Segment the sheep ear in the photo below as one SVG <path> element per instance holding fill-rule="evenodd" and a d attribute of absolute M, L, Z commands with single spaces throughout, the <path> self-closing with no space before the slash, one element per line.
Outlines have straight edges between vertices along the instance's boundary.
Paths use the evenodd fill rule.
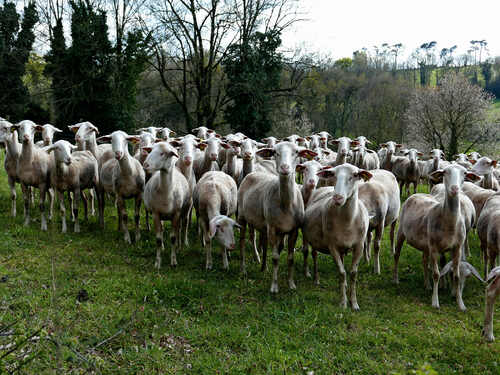
<path fill-rule="evenodd" d="M 351 152 L 352 151 L 356 152 L 359 151 L 359 147 L 354 147 L 356 148 L 351 148 Z"/>
<path fill-rule="evenodd" d="M 78 146 L 76 145 L 72 145 L 71 143 L 70 147 L 72 151 L 76 151 L 78 148 Z"/>
<path fill-rule="evenodd" d="M 302 164 L 297 164 L 296 168 L 296 172 L 298 172 L 298 173 L 302 172 L 307 168 Z"/>
<path fill-rule="evenodd" d="M 496 168 L 497 164 L 498 161 L 496 160 L 494 160 L 491 162 L 491 166 L 494 168 Z"/>
<path fill-rule="evenodd" d="M 385 148 L 387 147 L 387 144 L 385 143 L 381 144 L 380 143 L 380 147 Z"/>
<path fill-rule="evenodd" d="M 81 125 L 77 125 L 79 124 L 75 125 L 70 125 L 69 124 L 68 129 L 74 133 L 78 133 L 77 132 Z"/>
<path fill-rule="evenodd" d="M 327 155 L 330 155 L 331 153 L 331 151 L 327 149 L 322 149 L 322 152 Z"/>
<path fill-rule="evenodd" d="M 43 126 L 39 125 L 35 125 L 35 131 L 40 132 L 44 131 L 43 130 Z"/>
<path fill-rule="evenodd" d="M 403 147 L 403 144 L 395 144 L 397 145 L 394 147 L 399 148 Z"/>
<path fill-rule="evenodd" d="M 256 152 L 257 155 L 261 157 L 271 157 L 275 154 L 275 150 L 271 148 L 262 148 Z"/>
<path fill-rule="evenodd" d="M 304 142 L 306 139 L 302 137 L 298 137 L 297 140 L 297 141 Z"/>
<path fill-rule="evenodd" d="M 477 160 L 471 159 L 473 160 L 469 160 L 470 163 L 474 165 L 475 163 L 476 165 Z"/>
<path fill-rule="evenodd" d="M 204 150 L 207 148 L 208 144 L 204 142 L 200 142 L 196 147 L 203 151 Z"/>
<path fill-rule="evenodd" d="M 209 226 L 209 238 L 212 239 L 216 234 L 217 230 L 217 226 L 218 220 L 215 218 L 214 218 L 210 221 Z"/>
<path fill-rule="evenodd" d="M 365 138 L 365 143 L 369 144 L 373 144 L 372 143 L 370 140 L 366 139 Z"/>
<path fill-rule="evenodd" d="M 234 147 L 239 147 L 241 146 L 241 142 L 235 140 L 231 140 L 230 142 L 229 140 L 229 144 Z"/>
<path fill-rule="evenodd" d="M 317 175 L 318 176 L 323 179 L 327 179 L 331 178 L 335 176 L 335 171 L 329 167 L 326 168 L 316 173 Z"/>
<path fill-rule="evenodd" d="M 306 140 L 310 141 L 312 138 L 310 136 L 306 136 Z"/>
<path fill-rule="evenodd" d="M 51 125 L 52 128 L 54 132 L 63 132 L 63 131 L 56 127 Z"/>
<path fill-rule="evenodd" d="M 479 175 L 478 175 L 472 172 L 466 172 L 465 177 L 466 180 L 472 182 L 476 182 L 482 179 L 481 178 Z"/>
<path fill-rule="evenodd" d="M 147 151 L 145 152 L 150 153 L 152 151 L 153 147 L 151 146 L 143 146 L 145 147 L 141 147 L 142 152 L 143 151 Z"/>
<path fill-rule="evenodd" d="M 235 221 L 233 221 L 233 226 L 238 228 L 239 229 L 243 228 L 242 227 L 240 224 Z"/>
<path fill-rule="evenodd" d="M 10 130 L 13 134 L 13 132 L 18 130 L 19 129 L 19 125 L 12 125 L 10 126 Z"/>
<path fill-rule="evenodd" d="M 441 271 L 440 276 L 441 277 L 442 277 L 447 274 L 447 273 L 451 271 L 452 267 L 452 261 L 449 262 L 445 265 Z"/>
<path fill-rule="evenodd" d="M 313 160 L 318 154 L 315 152 L 311 150 L 307 149 L 302 149 L 304 150 L 299 151 L 299 156 L 305 158 L 309 160 Z"/>
<path fill-rule="evenodd" d="M 417 152 L 417 155 L 421 157 L 425 155 L 421 152 Z"/>
<path fill-rule="evenodd" d="M 106 136 L 102 136 L 96 139 L 97 142 L 104 143 L 109 143 L 112 139 L 111 135 L 104 135 Z"/>
<path fill-rule="evenodd" d="M 127 136 L 126 139 L 127 141 L 132 143 L 134 144 L 138 144 L 141 140 L 142 139 L 138 136 L 132 135 L 134 136 Z"/>
<path fill-rule="evenodd" d="M 430 179 L 434 182 L 436 183 L 440 183 L 442 180 L 444 172 L 443 170 L 437 170 L 429 175 Z"/>
<path fill-rule="evenodd" d="M 369 171 L 361 169 L 356 174 L 355 173 L 356 177 L 362 178 L 365 182 L 370 180 L 373 176 Z"/>
<path fill-rule="evenodd" d="M 181 147 L 182 143 L 177 140 L 173 140 L 169 142 L 171 146 L 176 147 Z"/>
<path fill-rule="evenodd" d="M 214 132 L 214 130 L 212 129 L 207 129 L 207 133 L 209 134 Z"/>
<path fill-rule="evenodd" d="M 338 139 L 334 139 L 329 142 L 331 145 L 338 145 L 339 141 Z"/>
<path fill-rule="evenodd" d="M 360 141 L 354 140 L 352 141 L 351 142 L 351 146 L 357 146 L 361 143 L 358 142 Z"/>
<path fill-rule="evenodd" d="M 225 149 L 230 149 L 231 147 L 232 146 L 227 143 L 223 142 L 221 142 L 220 145 L 222 147 Z"/>
<path fill-rule="evenodd" d="M 471 271 L 472 275 L 476 277 L 477 279 L 483 283 L 485 283 L 485 280 L 481 277 L 479 273 L 474 266 L 467 262 L 462 262 L 465 263 L 466 263 L 467 268 Z"/>
<path fill-rule="evenodd" d="M 176 136 L 176 132 L 171 130 L 170 131 L 169 137 L 170 135 L 170 137 L 175 136 Z"/>
<path fill-rule="evenodd" d="M 179 158 L 179 156 L 176 150 L 172 150 L 170 154 L 171 156 L 175 156 L 175 157 Z"/>

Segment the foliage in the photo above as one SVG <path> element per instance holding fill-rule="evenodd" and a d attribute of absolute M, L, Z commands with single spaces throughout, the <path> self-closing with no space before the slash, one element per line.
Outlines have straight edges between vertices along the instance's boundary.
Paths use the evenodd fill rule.
<path fill-rule="evenodd" d="M 407 114 L 407 118 L 409 123 L 410 141 L 421 142 L 428 148 L 439 148 L 444 151 L 448 160 L 452 160 L 454 155 L 460 152 L 466 153 L 472 148 L 489 141 L 491 136 L 498 133 L 498 124 L 487 121 L 487 114 L 492 102 L 491 96 L 478 86 L 470 82 L 466 77 L 459 73 L 450 72 L 443 76 L 439 86 L 435 88 L 423 88 L 416 91 L 411 99 Z"/>
<path fill-rule="evenodd" d="M 45 59 L 41 56 L 32 52 L 25 66 L 26 70 L 25 74 L 22 78 L 23 83 L 28 90 L 30 98 L 30 103 L 27 111 L 24 117 L 31 119 L 39 123 L 46 123 L 50 121 L 50 105 L 49 94 L 51 87 L 51 81 L 47 77 L 45 73 L 46 63 Z"/>
<path fill-rule="evenodd" d="M 259 139 L 266 135 L 272 127 L 270 115 L 272 108 L 271 92 L 279 88 L 280 76 L 283 66 L 282 55 L 276 51 L 281 44 L 280 33 L 270 31 L 266 33 L 255 32 L 246 43 L 229 45 L 223 64 L 228 80 L 226 89 L 228 97 L 231 101 L 225 110 L 225 118 L 233 130 L 243 132 L 252 139 Z"/>
<path fill-rule="evenodd" d="M 11 2 L 5 2 L 2 8 L 0 6 L 0 77 L 3 77 L 0 81 L 0 116 L 16 121 L 23 119 L 27 111 L 30 100 L 29 93 L 26 87 L 23 83 L 22 78 L 25 73 L 25 65 L 28 61 L 31 49 L 35 39 L 35 35 L 33 29 L 38 19 L 35 3 L 31 1 L 24 9 L 22 20 L 17 12 L 15 3 Z"/>

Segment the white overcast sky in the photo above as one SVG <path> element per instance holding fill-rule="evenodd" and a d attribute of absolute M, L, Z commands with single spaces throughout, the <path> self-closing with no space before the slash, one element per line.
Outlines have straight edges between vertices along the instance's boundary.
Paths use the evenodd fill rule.
<path fill-rule="evenodd" d="M 447 0 L 421 0 L 415 1 L 401 0 L 300 0 L 307 20 L 299 23 L 283 35 L 283 45 L 288 48 L 303 44 L 307 51 L 316 52 L 338 58 L 352 56 L 352 52 L 365 47 L 370 48 L 375 45 L 403 43 L 405 57 L 424 42 L 437 41 L 437 51 L 458 44 L 457 55 L 464 53 L 469 47 L 469 41 L 487 39 L 490 56 L 500 56 L 500 0 L 451 1 Z"/>

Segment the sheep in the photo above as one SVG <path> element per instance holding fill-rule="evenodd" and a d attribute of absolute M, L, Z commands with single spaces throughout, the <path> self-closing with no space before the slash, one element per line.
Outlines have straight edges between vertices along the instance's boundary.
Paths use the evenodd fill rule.
<path fill-rule="evenodd" d="M 315 283 L 319 283 L 317 260 L 317 251 L 331 255 L 337 264 L 340 276 L 341 307 L 346 308 L 347 304 L 346 285 L 347 287 L 346 274 L 344 266 L 344 257 L 347 252 L 352 249 L 353 253 L 351 276 L 350 302 L 353 310 L 359 310 L 356 293 L 356 284 L 358 267 L 363 251 L 363 246 L 369 226 L 369 217 L 368 212 L 362 201 L 358 197 L 358 185 L 361 180 L 367 181 L 372 177 L 371 173 L 349 164 L 344 164 L 331 168 L 322 170 L 317 174 L 322 178 L 333 180 L 334 187 L 325 187 L 317 189 L 310 202 L 305 212 L 303 231 L 304 238 L 311 246 L 313 250 L 314 270 Z"/>
<path fill-rule="evenodd" d="M 486 281 L 488 284 L 486 288 L 485 305 L 485 315 L 483 327 L 482 334 L 486 341 L 490 342 L 494 342 L 493 327 L 493 322 L 494 304 L 497 298 L 500 293 L 500 267 L 495 267 L 489 274 Z"/>
<path fill-rule="evenodd" d="M 462 255 L 464 260 L 468 256 L 470 256 L 470 250 L 468 242 L 468 234 L 471 229 L 475 227 L 477 220 L 476 210 L 474 205 L 470 198 L 462 191 L 459 193 L 460 205 L 460 209 L 463 216 L 465 225 L 466 233 Z M 430 193 L 440 201 L 444 201 L 445 197 L 446 191 L 445 187 L 443 183 L 435 184 Z M 465 184 L 467 182 L 463 182 L 462 189 Z"/>
<path fill-rule="evenodd" d="M 489 197 L 495 194 L 494 190 L 484 189 L 473 183 L 467 181 L 463 183 L 462 189 L 465 195 L 467 195 L 474 205 L 476 214 L 476 218 L 480 217 L 483 207 L 485 203 Z"/>
<path fill-rule="evenodd" d="M 403 194 L 403 189 L 406 185 L 407 194 L 410 194 L 410 184 L 413 184 L 413 192 L 416 193 L 417 191 L 417 186 L 420 179 L 420 171 L 418 167 L 417 160 L 417 156 L 423 156 L 423 153 L 419 152 L 415 149 L 410 149 L 404 152 L 405 157 L 397 157 L 393 163 L 392 170 L 398 181 L 400 185 L 400 193 Z"/>
<path fill-rule="evenodd" d="M 320 142 L 319 146 L 326 149 L 328 148 L 328 140 L 331 136 L 332 139 L 334 137 L 329 133 L 325 131 L 322 131 L 318 133 L 318 134 L 320 138 Z"/>
<path fill-rule="evenodd" d="M 272 248 L 273 266 L 272 284 L 270 289 L 271 293 L 278 293 L 278 277 L 279 255 L 278 248 L 284 239 L 284 235 L 288 234 L 288 284 L 290 289 L 296 288 L 293 278 L 293 252 L 299 229 L 302 225 L 304 213 L 304 205 L 300 190 L 295 182 L 295 168 L 299 158 L 304 157 L 313 158 L 317 154 L 309 150 L 301 148 L 290 142 L 280 142 L 272 148 L 264 148 L 256 152 L 261 156 L 274 156 L 279 177 L 266 173 L 256 172 L 248 174 L 243 180 L 238 191 L 238 213 L 237 222 L 242 226 L 240 238 L 241 272 L 246 273 L 245 265 L 244 244 L 246 228 L 247 223 L 266 236 L 265 244 L 263 248 L 263 266 L 266 257 L 268 240 Z"/>
<path fill-rule="evenodd" d="M 279 141 L 276 137 L 272 136 L 270 136 L 263 139 L 262 138 L 262 142 L 266 143 L 266 146 L 269 148 L 271 148 L 275 146 Z"/>
<path fill-rule="evenodd" d="M 157 133 L 157 137 L 162 140 L 164 141 L 168 141 L 169 140 L 176 135 L 176 132 L 172 130 L 167 127 L 163 127 L 162 129 L 161 127 Z"/>
<path fill-rule="evenodd" d="M 209 138 L 200 143 L 200 149 L 204 151 L 198 151 L 195 155 L 194 164 L 193 166 L 196 178 L 198 180 L 202 177 L 205 172 L 211 171 L 220 170 L 217 162 L 220 146 L 227 149 L 231 147 L 220 139 L 216 137 L 209 137 Z"/>
<path fill-rule="evenodd" d="M 458 286 L 461 290 L 462 295 L 465 284 L 466 278 L 472 275 L 477 278 L 480 282 L 485 283 L 485 282 L 480 275 L 476 269 L 469 263 L 465 261 L 460 261 L 460 277 Z M 442 278 L 452 270 L 453 261 L 449 261 L 442 269 L 440 274 L 440 278 Z M 452 295 L 456 295 L 456 290 L 452 289 Z"/>
<path fill-rule="evenodd" d="M 42 140 L 36 143 L 40 147 L 44 146 L 48 146 L 52 144 L 53 143 L 53 139 L 56 132 L 58 132 L 59 133 L 63 131 L 59 129 L 50 124 L 46 124 L 42 126 Z"/>
<path fill-rule="evenodd" d="M 212 270 L 212 239 L 216 234 L 223 246 L 222 256 L 223 260 L 223 267 L 226 271 L 229 267 L 227 257 L 227 249 L 234 249 L 234 241 L 233 226 L 240 227 L 240 225 L 230 218 L 236 211 L 237 205 L 237 188 L 236 183 L 232 177 L 220 171 L 210 171 L 205 174 L 197 184 L 193 193 L 193 200 L 198 219 L 200 220 L 203 231 L 202 235 L 205 243 L 208 241 L 209 245 L 206 251 L 206 270 Z"/>
<path fill-rule="evenodd" d="M 379 262 L 380 246 L 384 228 L 390 225 L 391 254 L 394 254 L 394 238 L 395 230 L 400 208 L 400 191 L 397 180 L 391 172 L 382 169 L 370 170 L 372 177 L 369 181 L 359 184 L 358 191 L 359 198 L 364 204 L 369 213 L 370 217 L 366 243 L 364 249 L 366 261 L 370 260 L 371 233 L 374 229 L 375 233 L 373 244 L 374 252 L 374 272 L 380 275 L 380 260 Z"/>
<path fill-rule="evenodd" d="M 289 142 L 297 144 L 298 139 L 301 138 L 300 136 L 296 134 L 293 134 L 289 136 L 282 139 L 284 140 L 281 141 Z"/>
<path fill-rule="evenodd" d="M 429 152 L 429 160 L 424 161 L 423 167 L 421 171 L 421 175 L 427 180 L 429 186 L 429 190 L 431 190 L 433 186 L 432 180 L 429 177 L 432 173 L 439 169 L 445 168 L 440 161 L 444 158 L 444 152 L 439 149 L 434 149 Z"/>
<path fill-rule="evenodd" d="M 403 147 L 403 144 L 398 144 L 392 141 L 387 142 L 380 145 L 383 148 L 378 152 L 380 152 L 379 157 L 380 158 L 381 168 L 392 172 L 393 163 L 398 157 L 394 155 L 398 149 Z"/>
<path fill-rule="evenodd" d="M 227 174 L 233 178 L 235 182 L 240 182 L 240 176 L 242 172 L 243 168 L 243 160 L 238 157 L 241 151 L 241 143 L 235 140 L 233 140 L 228 142 L 231 147 L 226 149 L 226 161 L 222 167 L 222 171 Z"/>
<path fill-rule="evenodd" d="M 394 256 L 394 281 L 398 284 L 398 264 L 402 246 L 405 240 L 412 246 L 423 252 L 424 278 L 426 288 L 430 288 L 428 274 L 429 270 L 428 263 L 431 257 L 434 284 L 432 300 L 432 307 L 439 308 L 438 288 L 440 276 L 438 262 L 440 255 L 447 251 L 452 251 L 453 270 L 455 287 L 457 291 L 456 298 L 460 310 L 465 312 L 466 308 L 463 302 L 461 291 L 456 287 L 460 278 L 460 264 L 462 256 L 462 250 L 466 235 L 465 220 L 461 212 L 459 195 L 460 189 L 465 179 L 475 180 L 480 179 L 477 175 L 468 171 L 462 166 L 455 164 L 447 167 L 443 170 L 434 171 L 431 177 L 437 182 L 443 179 L 446 192 L 443 200 L 439 200 L 434 196 L 427 194 L 415 194 L 406 200 L 402 207 L 399 222 L 396 250 Z"/>
<path fill-rule="evenodd" d="M 53 167 L 54 159 L 44 151 L 34 145 L 34 132 L 43 130 L 40 126 L 29 120 L 24 120 L 15 125 L 11 126 L 11 130 L 17 130 L 22 141 L 22 149 L 17 164 L 16 173 L 21 184 L 24 199 L 25 217 L 24 225 L 28 226 L 30 222 L 30 203 L 31 191 L 30 187 L 39 187 L 40 193 L 41 231 L 47 231 L 47 223 L 45 215 L 45 198 L 50 186 L 50 171 Z M 54 196 L 50 196 L 51 202 Z"/>
<path fill-rule="evenodd" d="M 105 201 L 104 196 L 105 192 L 114 194 L 116 198 L 118 219 L 118 225 L 124 234 L 124 240 L 130 244 L 131 240 L 128 228 L 128 217 L 125 202 L 126 199 L 135 198 L 135 211 L 136 243 L 140 238 L 140 229 L 139 225 L 140 217 L 140 209 L 145 183 L 145 172 L 140 162 L 129 154 L 128 147 L 128 141 L 139 142 L 140 138 L 137 136 L 131 136 L 120 130 L 98 138 L 98 142 L 112 142 L 112 150 L 115 156 L 114 158 L 107 161 L 103 164 L 99 172 L 99 178 L 100 182 L 98 188 L 99 212 L 99 219 L 101 227 L 104 227 L 104 211 Z"/>
<path fill-rule="evenodd" d="M 468 154 L 467 154 L 469 162 L 475 162 L 482 157 L 481 156 L 477 151 L 476 153 L 475 151 Z"/>
<path fill-rule="evenodd" d="M 98 128 L 89 122 L 83 122 L 68 126 L 71 131 L 75 133 L 75 142 L 78 146 L 78 151 L 87 150 L 92 153 L 98 162 L 99 168 L 100 168 L 109 160 L 113 159 L 115 155 L 110 144 L 102 144 L 98 145 L 96 139 L 96 135 L 99 134 Z"/>
<path fill-rule="evenodd" d="M 500 191 L 500 185 L 498 181 L 494 175 L 493 172 L 497 165 L 497 161 L 491 159 L 487 157 L 480 157 L 477 161 L 473 162 L 474 166 L 473 165 L 472 171 L 484 177 L 483 178 L 480 183 L 481 188 L 490 189 L 494 191 Z"/>
<path fill-rule="evenodd" d="M 12 217 L 16 217 L 16 198 L 17 200 L 16 184 L 19 180 L 17 173 L 17 165 L 21 150 L 21 145 L 18 140 L 18 134 L 16 130 L 13 130 L 13 124 L 5 120 L 0 120 L 0 142 L 4 144 L 6 151 L 4 165 L 7 174 L 11 200 L 11 213 Z M 30 196 L 31 194 L 31 187 L 30 189 Z"/>
<path fill-rule="evenodd" d="M 153 135 L 154 138 L 158 138 L 157 137 L 158 132 L 162 131 L 163 128 L 159 127 L 151 126 L 143 128 L 136 129 L 138 133 L 144 132 L 147 132 Z"/>
<path fill-rule="evenodd" d="M 343 164 L 347 162 L 347 158 L 349 154 L 350 148 L 352 146 L 358 146 L 359 142 L 355 140 L 352 140 L 348 137 L 341 137 L 332 141 L 330 143 L 338 146 L 337 156 L 335 161 L 331 163 L 331 166 L 337 166 Z"/>
<path fill-rule="evenodd" d="M 367 149 L 366 145 L 371 143 L 367 138 L 363 136 L 359 136 L 354 140 L 359 142 L 358 147 L 352 149 L 355 153 L 354 164 L 359 168 L 367 170 L 374 170 L 380 168 L 380 163 L 379 158 L 376 152 L 371 150 Z"/>
<path fill-rule="evenodd" d="M 78 217 L 79 199 L 81 195 L 84 204 L 85 214 L 85 218 L 87 218 L 87 202 L 86 198 L 83 194 L 83 189 L 96 188 L 98 184 L 98 166 L 97 161 L 90 151 L 76 151 L 72 153 L 77 147 L 64 140 L 59 140 L 53 144 L 45 147 L 44 150 L 48 153 L 54 152 L 55 165 L 50 175 L 51 186 L 58 192 L 60 207 L 60 211 L 62 222 L 62 232 L 66 233 L 67 229 L 66 220 L 66 211 L 64 201 L 64 191 L 72 192 L 74 197 L 73 209 L 74 221 L 74 230 L 76 233 L 80 232 Z"/>
<path fill-rule="evenodd" d="M 215 133 L 215 131 L 206 127 L 202 126 L 192 129 L 192 133 L 195 134 L 196 134 L 197 137 L 203 140 L 204 140 L 208 139 L 211 134 Z"/>
<path fill-rule="evenodd" d="M 145 147 L 149 154 L 144 164 L 144 168 L 149 171 L 154 173 L 144 188 L 144 203 L 147 209 L 152 212 L 156 237 L 157 249 L 155 268 L 159 270 L 161 266 L 161 253 L 164 248 L 162 220 L 171 220 L 172 224 L 171 243 L 172 241 L 171 262 L 171 266 L 177 266 L 176 249 L 182 251 L 181 228 L 181 221 L 188 213 L 189 208 L 192 201 L 192 196 L 188 182 L 184 176 L 175 166 L 178 156 L 177 151 L 168 142 L 160 142 L 151 147 Z"/>
<path fill-rule="evenodd" d="M 241 155 L 243 160 L 242 169 L 238 183 L 238 187 L 244 178 L 249 174 L 253 172 L 261 172 L 268 173 L 276 175 L 276 169 L 274 160 L 262 160 L 259 162 L 256 161 L 256 142 L 248 138 L 240 141 Z"/>
<path fill-rule="evenodd" d="M 461 153 L 454 156 L 455 160 L 456 163 L 463 166 L 467 169 L 469 170 L 472 168 L 472 164 L 468 159 L 467 155 L 462 153 Z"/>
<path fill-rule="evenodd" d="M 496 260 L 500 253 L 500 194 L 494 194 L 485 203 L 477 222 L 477 231 L 480 241 L 480 245 L 482 253 L 484 266 L 484 272 L 486 278 L 490 265 L 493 269 Z"/>

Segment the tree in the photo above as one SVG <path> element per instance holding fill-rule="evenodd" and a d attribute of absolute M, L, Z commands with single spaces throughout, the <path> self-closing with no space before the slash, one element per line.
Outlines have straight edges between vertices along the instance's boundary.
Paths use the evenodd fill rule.
<path fill-rule="evenodd" d="M 21 120 L 24 116 L 27 110 L 30 100 L 28 91 L 23 83 L 22 78 L 25 73 L 25 66 L 28 61 L 30 53 L 35 37 L 33 30 L 38 18 L 34 2 L 30 2 L 25 8 L 22 20 L 20 25 L 20 16 L 17 12 L 15 3 L 4 3 L 4 7 L 0 7 L 0 75 L 2 78 L 0 81 L 0 116 L 5 117 L 13 121 Z"/>
<path fill-rule="evenodd" d="M 251 138 L 258 139 L 266 135 L 272 126 L 270 115 L 272 108 L 271 93 L 279 87 L 281 73 L 283 66 L 282 55 L 276 52 L 281 43 L 280 33 L 270 31 L 266 33 L 255 32 L 247 42 L 230 45 L 223 61 L 223 66 L 228 78 L 227 88 L 227 96 L 231 101 L 225 111 L 225 118 L 234 130 L 243 132 Z"/>
<path fill-rule="evenodd" d="M 409 137 L 413 142 L 420 142 L 424 146 L 430 148 L 441 148 L 446 154 L 447 159 L 452 159 L 454 155 L 460 152 L 466 153 L 471 149 L 487 142 L 489 137 L 498 131 L 498 124 L 492 124 L 487 117 L 487 111 L 492 102 L 491 95 L 487 93 L 480 87 L 472 83 L 462 73 L 448 72 L 442 78 L 439 86 L 432 88 L 423 88 L 416 91 L 413 96 L 406 114 L 409 125 Z"/>

